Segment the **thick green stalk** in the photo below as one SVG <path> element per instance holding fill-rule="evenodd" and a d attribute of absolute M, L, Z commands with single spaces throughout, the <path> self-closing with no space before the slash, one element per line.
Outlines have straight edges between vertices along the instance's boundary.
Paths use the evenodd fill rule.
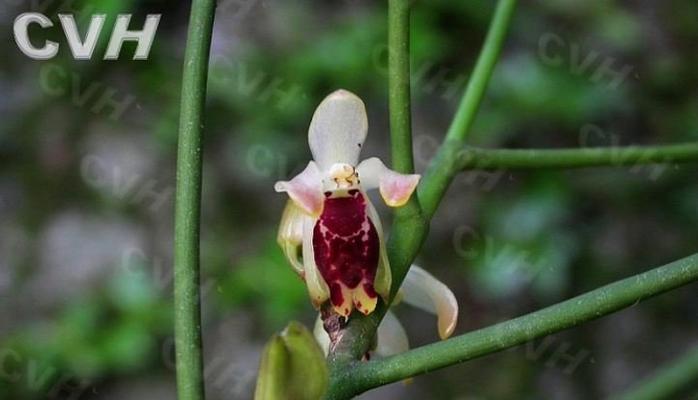
<path fill-rule="evenodd" d="M 672 145 L 615 147 L 605 148 L 553 149 L 484 149 L 468 147 L 462 149 L 454 160 L 456 169 L 460 170 L 477 169 L 506 169 L 577 168 L 599 166 L 633 166 L 645 164 L 692 162 L 698 161 L 698 142 Z"/>
<path fill-rule="evenodd" d="M 414 169 L 411 127 L 411 110 L 409 40 L 410 0 L 388 0 L 388 68 L 389 104 L 391 143 L 392 166 L 396 171 L 404 173 L 412 173 Z"/>
<path fill-rule="evenodd" d="M 390 118 L 390 139 L 393 170 L 404 173 L 414 173 L 414 157 L 412 149 L 412 105 L 410 91 L 410 0 L 388 0 L 388 91 Z M 423 218 L 416 193 L 406 205 L 395 210 L 391 239 L 388 245 L 388 253 L 393 274 L 393 292 L 397 291 L 423 242 L 428 227 Z"/>
<path fill-rule="evenodd" d="M 414 169 L 411 126 L 410 59 L 410 0 L 388 0 L 388 47 L 389 51 L 388 66 L 389 111 L 390 121 L 392 166 L 394 170 L 403 173 L 413 173 Z M 422 216 L 418 198 L 415 193 L 406 205 L 395 210 L 395 218 L 388 247 L 389 257 L 393 274 L 393 295 L 400 286 L 426 235 L 428 226 Z"/>
<path fill-rule="evenodd" d="M 386 359 L 356 364 L 345 378 L 354 395 L 369 389 L 459 363 L 509 348 L 589 321 L 633 305 L 648 298 L 693 282 L 698 281 L 698 253 L 688 257 L 649 271 L 605 286 L 541 310 L 504 322 L 443 341 L 427 345 Z M 335 387 L 341 387 L 342 383 L 337 383 Z"/>
<path fill-rule="evenodd" d="M 484 44 L 454 118 L 447 133 L 445 141 L 436 157 L 430 165 L 420 186 L 419 194 L 423 212 L 428 217 L 432 217 L 452 180 L 455 172 L 450 170 L 453 165 L 449 162 L 453 156 L 454 147 L 462 148 L 466 137 L 469 132 L 501 52 L 517 1 L 513 0 L 499 0 Z"/>
<path fill-rule="evenodd" d="M 623 394 L 615 398 L 615 400 L 666 400 L 682 398 L 691 394 L 698 394 L 698 345 L 686 354 L 668 365 L 663 367 L 652 376 L 644 380 L 635 387 Z"/>
<path fill-rule="evenodd" d="M 202 157 L 201 140 L 203 130 L 208 64 L 215 7 L 215 0 L 194 0 L 192 5 L 183 71 L 177 166 L 177 186 L 175 211 L 174 271 L 175 337 L 178 399 L 183 400 L 202 400 L 206 397 L 204 393 L 199 282 L 199 256 Z"/>

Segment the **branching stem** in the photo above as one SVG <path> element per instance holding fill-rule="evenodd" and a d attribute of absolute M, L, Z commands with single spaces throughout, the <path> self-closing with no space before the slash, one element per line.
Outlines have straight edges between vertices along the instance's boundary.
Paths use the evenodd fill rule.
<path fill-rule="evenodd" d="M 499 169 L 534 169 L 553 168 L 558 169 L 591 167 L 602 166 L 625 167 L 649 164 L 669 164 L 698 161 L 698 143 L 686 143 L 671 145 L 586 148 L 574 149 L 484 149 L 468 147 L 462 149 L 453 161 L 456 170 L 482 169 L 486 170 Z"/>
<path fill-rule="evenodd" d="M 448 131 L 447 140 L 464 140 L 469 131 L 483 98 L 504 44 L 507 32 L 512 19 L 517 0 L 499 0 L 492 21 L 483 46 L 457 111 Z"/>
<path fill-rule="evenodd" d="M 462 148 L 464 144 L 485 93 L 486 89 L 502 50 L 508 29 L 512 19 L 517 0 L 499 0 L 482 49 L 456 113 L 447 133 L 446 138 L 437 155 L 426 172 L 419 190 L 419 196 L 423 212 L 429 218 L 433 215 L 452 180 L 455 173 L 454 166 L 451 161 L 455 153 Z"/>
<path fill-rule="evenodd" d="M 641 301 L 664 292 L 698 281 L 698 253 L 688 257 L 632 277 L 624 279 L 538 311 L 482 329 L 458 336 L 444 341 L 431 344 L 382 360 L 367 362 L 355 365 L 351 370 L 349 383 L 355 395 L 369 389 L 496 352 L 557 332 L 567 329 L 636 304 Z"/>

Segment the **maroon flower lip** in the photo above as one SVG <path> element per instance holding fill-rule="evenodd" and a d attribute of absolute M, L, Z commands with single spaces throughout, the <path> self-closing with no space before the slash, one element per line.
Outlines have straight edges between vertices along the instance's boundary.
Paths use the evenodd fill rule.
<path fill-rule="evenodd" d="M 350 190 L 345 197 L 326 197 L 323 210 L 313 229 L 313 245 L 315 262 L 321 275 L 330 288 L 330 300 L 336 312 L 347 317 L 355 306 L 361 313 L 368 314 L 374 309 L 377 296 L 373 284 L 378 266 L 380 251 L 380 239 L 374 223 L 370 219 L 367 212 L 367 203 L 363 193 L 358 190 Z"/>

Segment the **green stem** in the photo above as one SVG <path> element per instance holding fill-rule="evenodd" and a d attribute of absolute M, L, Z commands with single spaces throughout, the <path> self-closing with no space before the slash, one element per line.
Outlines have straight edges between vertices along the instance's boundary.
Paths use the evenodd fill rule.
<path fill-rule="evenodd" d="M 448 140 L 464 139 L 469 132 L 478 109 L 484 96 L 485 91 L 493 73 L 496 64 L 501 52 L 517 1 L 513 0 L 499 0 L 488 33 L 465 92 L 455 116 L 449 128 L 447 135 Z"/>
<path fill-rule="evenodd" d="M 455 172 L 450 170 L 453 164 L 449 163 L 453 156 L 454 147 L 461 148 L 474 120 L 502 49 L 507 32 L 512 19 L 517 0 L 499 0 L 484 44 L 456 113 L 447 133 L 445 141 L 436 157 L 428 169 L 421 183 L 419 193 L 421 205 L 426 217 L 431 217 L 434 213 L 454 176 Z"/>
<path fill-rule="evenodd" d="M 411 127 L 410 67 L 409 50 L 410 42 L 409 38 L 410 0 L 389 0 L 388 5 L 388 71 L 389 100 L 392 164 L 394 170 L 404 173 L 412 173 L 414 169 Z"/>
<path fill-rule="evenodd" d="M 660 370 L 653 376 L 644 381 L 625 393 L 615 398 L 615 400 L 665 400 L 683 398 L 682 395 L 689 395 L 691 390 L 698 390 L 698 346 L 696 346 L 685 355 Z"/>
<path fill-rule="evenodd" d="M 647 164 L 660 164 L 694 162 L 698 161 L 698 144 L 692 143 L 658 146 L 638 146 L 599 148 L 561 149 L 483 149 L 464 146 L 464 140 L 452 140 L 444 142 L 418 190 L 424 218 L 431 218 L 454 176 L 459 172 L 465 170 L 493 170 L 559 168 L 577 168 L 599 166 L 637 166 Z"/>
<path fill-rule="evenodd" d="M 633 305 L 648 298 L 693 282 L 698 281 L 698 253 L 688 257 L 649 271 L 605 286 L 541 310 L 501 323 L 440 342 L 431 344 L 382 360 L 368 362 L 354 365 L 348 378 L 355 395 L 369 389 L 459 363 L 509 348 L 589 321 Z"/>
<path fill-rule="evenodd" d="M 414 173 L 411 122 L 410 69 L 410 0 L 388 0 L 388 45 L 389 51 L 388 68 L 389 104 L 392 164 L 394 170 L 404 173 Z M 428 227 L 423 218 L 417 194 L 414 194 L 406 205 L 395 210 L 395 216 L 387 249 L 393 277 L 393 296 L 400 286 L 426 235 Z"/>
<path fill-rule="evenodd" d="M 490 149 L 468 148 L 461 150 L 455 160 L 456 168 L 461 170 L 474 169 L 527 169 L 550 168 L 577 168 L 599 166 L 632 166 L 646 164 L 690 162 L 698 161 L 698 142 L 681 144 L 657 146 L 638 146 L 599 148 L 561 149 Z"/>
<path fill-rule="evenodd" d="M 410 0 L 388 0 L 388 44 L 389 52 L 388 69 L 389 103 L 392 161 L 393 170 L 404 173 L 414 173 L 411 122 L 410 71 Z M 406 205 L 395 210 L 395 216 L 387 249 L 393 277 L 392 296 L 396 293 L 423 242 L 427 232 L 428 226 L 422 216 L 418 197 L 415 193 Z"/>
<path fill-rule="evenodd" d="M 215 0 L 194 0 L 192 4 L 185 55 L 182 84 L 177 169 L 177 186 L 175 211 L 174 271 L 175 337 L 178 399 L 183 400 L 203 400 L 205 396 L 204 391 L 199 284 L 199 256 L 201 189 L 202 154 L 201 147 L 201 139 L 203 128 L 208 64 L 215 8 Z"/>

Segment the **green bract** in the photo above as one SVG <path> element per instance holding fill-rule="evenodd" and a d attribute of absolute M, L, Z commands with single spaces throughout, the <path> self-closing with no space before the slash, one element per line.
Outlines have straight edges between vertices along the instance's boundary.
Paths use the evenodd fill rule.
<path fill-rule="evenodd" d="M 308 329 L 298 322 L 292 322 L 279 334 L 273 336 L 266 346 L 261 361 L 255 396 L 255 400 L 316 400 L 322 397 L 327 390 L 328 382 L 328 371 L 323 352 Z"/>

